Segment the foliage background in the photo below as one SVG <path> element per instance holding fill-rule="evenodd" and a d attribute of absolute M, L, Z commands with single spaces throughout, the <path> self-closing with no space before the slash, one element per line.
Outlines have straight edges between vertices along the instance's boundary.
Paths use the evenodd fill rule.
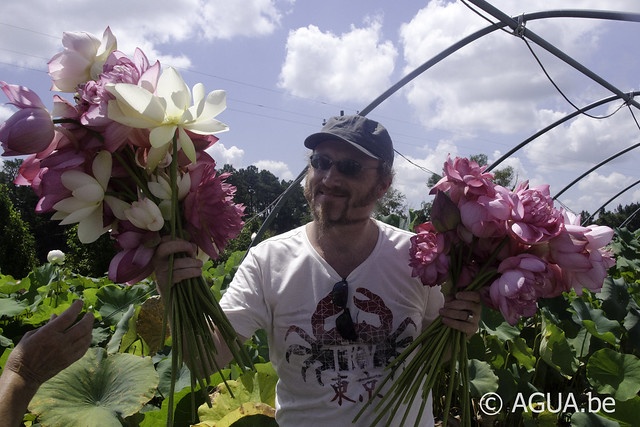
<path fill-rule="evenodd" d="M 63 312 L 75 299 L 83 298 L 86 309 L 96 314 L 91 352 L 57 383 L 54 391 L 43 386 L 24 422 L 28 425 L 47 425 L 48 414 L 56 408 L 82 408 L 83 414 L 70 409 L 61 425 L 73 425 L 75 420 L 93 419 L 96 425 L 104 426 L 107 419 L 115 425 L 154 426 L 166 419 L 171 337 L 162 337 L 162 308 L 151 279 L 127 288 L 110 282 L 105 276 L 114 248 L 107 237 L 91 245 L 80 245 L 72 227 L 63 227 L 33 213 L 37 199 L 30 189 L 11 184 L 20 161 L 6 161 L 0 175 L 0 265 L 0 367 L 23 334 L 47 322 L 51 315 Z M 640 408 L 640 239 L 638 206 L 633 205 L 599 213 L 597 223 L 617 228 L 613 247 L 618 257 L 601 293 L 568 294 L 542 303 L 537 315 L 512 327 L 491 310 L 483 313 L 480 332 L 470 340 L 469 353 L 476 424 L 483 426 L 635 426 Z M 188 372 L 182 372 L 176 398 L 176 425 L 273 425 L 273 396 L 276 377 L 269 363 L 265 333 L 257 333 L 247 345 L 259 370 L 239 378 L 237 367 L 229 366 L 225 373 L 232 381 L 208 391 L 213 396 L 214 410 L 209 409 L 201 392 L 189 393 Z M 236 201 L 246 205 L 246 226 L 216 263 L 209 261 L 202 272 L 218 299 L 233 276 L 254 234 L 272 210 L 274 200 L 291 184 L 255 167 L 237 170 L 226 164 L 222 171 L 234 173 L 229 180 L 237 187 Z M 537 391 L 576 396 L 576 404 L 584 410 L 588 394 L 615 399 L 614 414 L 564 411 L 543 407 L 541 401 L 528 408 L 514 408 L 517 395 L 530 396 Z M 430 204 L 406 214 L 402 193 L 391 191 L 375 212 L 377 217 L 409 229 L 412 222 L 428 220 Z M 301 187 L 296 189 L 265 235 L 274 235 L 305 223 L 309 218 Z M 505 410 L 492 418 L 483 413 L 479 405 L 482 394 L 496 391 L 504 400 Z M 68 255 L 64 267 L 46 263 L 46 253 L 59 248 Z M 151 383 L 141 382 L 136 369 L 152 369 Z M 122 400 L 87 399 L 86 394 L 112 396 L 115 389 Z M 507 169 L 502 172 L 506 183 L 514 179 Z M 78 382 L 89 381 L 89 389 L 78 388 Z M 143 385 L 136 396 L 131 396 L 137 385 Z M 145 368 L 133 362 L 139 359 L 145 361 Z M 213 378 L 212 384 L 222 383 L 222 378 Z M 229 389 L 239 398 L 229 399 Z M 437 414 L 441 400 L 435 398 Z"/>

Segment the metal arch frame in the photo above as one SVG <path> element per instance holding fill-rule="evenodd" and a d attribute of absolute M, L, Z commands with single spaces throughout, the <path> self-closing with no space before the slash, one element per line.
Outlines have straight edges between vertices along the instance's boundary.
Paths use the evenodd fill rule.
<path fill-rule="evenodd" d="M 612 92 L 615 96 L 599 101 L 568 115 L 529 138 L 508 153 L 509 156 L 548 130 L 581 113 L 597 106 L 613 100 L 622 98 L 628 104 L 640 109 L 640 104 L 632 98 L 638 93 L 625 93 L 590 70 L 586 67 L 529 30 L 525 29 L 521 24 L 530 21 L 551 18 L 582 18 L 599 19 L 634 22 L 640 22 L 640 14 L 609 11 L 587 10 L 562 10 L 538 12 L 522 14 L 518 19 L 510 17 L 484 0 L 467 0 L 498 19 L 502 23 L 496 23 L 483 28 L 453 44 L 415 69 L 389 88 L 358 113 L 365 116 L 400 89 L 425 71 L 468 44 L 494 31 L 509 27 L 514 31 L 514 35 L 521 37 L 526 37 Z M 250 246 L 261 240 L 262 236 L 281 208 L 285 199 L 295 186 L 300 184 L 306 175 L 307 167 L 305 167 L 298 176 L 282 194 L 258 231 Z M 489 167 L 492 168 L 508 157 L 504 156 Z M 608 203 L 630 188 L 630 186 L 611 199 Z M 569 184 L 572 185 L 584 176 Z"/>

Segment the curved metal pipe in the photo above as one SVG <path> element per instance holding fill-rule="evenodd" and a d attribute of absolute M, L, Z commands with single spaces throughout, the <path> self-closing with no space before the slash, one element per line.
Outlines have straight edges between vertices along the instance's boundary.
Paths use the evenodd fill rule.
<path fill-rule="evenodd" d="M 468 36 L 444 50 L 412 71 L 384 92 L 358 113 L 365 116 L 396 92 L 418 76 L 433 66 L 458 50 L 481 37 L 509 25 L 505 23 L 501 26 L 496 23 L 488 26 Z M 633 14 L 618 12 L 579 10 L 559 10 L 555 11 L 538 12 L 521 15 L 524 21 L 530 21 L 541 19 L 562 17 L 589 18 L 640 22 L 640 14 Z M 286 196 L 294 186 L 300 183 L 306 174 L 306 166 L 283 194 L 270 213 L 252 241 L 250 247 L 258 242 L 266 229 L 265 224 L 270 224 L 272 221 L 271 217 L 279 210 Z M 624 93 L 617 91 L 618 96 L 614 98 L 626 98 Z M 585 68 L 589 75 L 594 74 L 589 70 Z M 639 107 L 635 101 L 634 106 Z M 562 52 L 557 51 L 565 56 Z"/>
<path fill-rule="evenodd" d="M 621 191 L 611 198 L 606 202 L 602 205 L 592 214 L 585 220 L 582 223 L 583 226 L 589 223 L 594 216 L 607 205 L 616 198 L 625 192 L 637 185 L 640 184 L 640 180 L 638 180 Z"/>
<path fill-rule="evenodd" d="M 503 22 L 500 26 L 498 23 L 490 25 L 460 40 L 427 61 L 412 71 L 384 92 L 362 110 L 359 114 L 364 115 L 369 113 L 384 101 L 419 75 L 463 47 L 483 36 L 509 25 Z M 555 18 L 584 18 L 599 19 L 623 21 L 640 22 L 640 14 L 618 12 L 587 10 L 556 10 L 523 14 L 522 19 L 526 22 L 540 19 Z M 587 68 L 580 66 L 587 70 L 589 74 L 593 74 Z M 568 57 L 556 49 L 559 53 L 568 58 Z M 620 91 L 616 89 L 621 94 L 625 95 Z"/>
<path fill-rule="evenodd" d="M 487 170 L 491 170 L 529 143 L 548 131 L 573 118 L 589 110 L 605 104 L 620 98 L 618 97 L 620 96 L 614 95 L 595 102 L 586 106 L 567 115 L 553 123 L 538 131 L 517 145 L 502 156 L 488 167 Z"/>

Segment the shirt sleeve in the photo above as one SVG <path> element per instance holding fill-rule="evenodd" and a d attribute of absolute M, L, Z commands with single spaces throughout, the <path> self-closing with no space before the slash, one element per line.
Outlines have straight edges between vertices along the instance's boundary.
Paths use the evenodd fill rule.
<path fill-rule="evenodd" d="M 246 338 L 251 337 L 258 329 L 262 329 L 266 327 L 269 316 L 269 311 L 264 296 L 263 289 L 264 281 L 260 266 L 256 259 L 254 252 L 250 250 L 247 256 L 238 269 L 229 287 L 223 295 L 220 304 L 226 315 L 238 334 Z"/>
<path fill-rule="evenodd" d="M 429 325 L 439 316 L 439 312 L 440 308 L 444 305 L 444 295 L 442 294 L 440 286 L 432 286 L 434 287 L 425 286 L 427 294 L 425 308 L 423 314 L 423 328 L 425 328 Z"/>

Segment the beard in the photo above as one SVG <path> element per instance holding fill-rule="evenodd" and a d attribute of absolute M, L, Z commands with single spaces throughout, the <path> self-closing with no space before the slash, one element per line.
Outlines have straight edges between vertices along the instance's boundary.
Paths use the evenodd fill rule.
<path fill-rule="evenodd" d="M 309 205 L 313 219 L 324 229 L 340 226 L 356 224 L 365 222 L 369 220 L 374 207 L 378 199 L 378 186 L 375 182 L 363 195 L 356 197 L 348 191 L 343 189 L 327 190 L 321 183 L 316 186 L 312 186 L 310 178 L 305 181 L 304 195 Z M 342 196 L 343 200 L 332 200 L 318 201 L 316 196 L 322 192 L 332 193 Z"/>

